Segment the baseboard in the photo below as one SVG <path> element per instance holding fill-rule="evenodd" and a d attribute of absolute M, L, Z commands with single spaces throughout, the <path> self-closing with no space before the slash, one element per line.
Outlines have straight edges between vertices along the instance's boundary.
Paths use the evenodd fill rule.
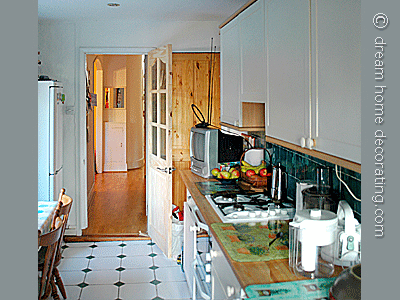
<path fill-rule="evenodd" d="M 127 167 L 130 171 L 130 169 L 135 169 L 140 168 L 144 166 L 144 158 L 141 158 L 141 159 L 134 161 L 128 161 L 127 163 Z"/>
<path fill-rule="evenodd" d="M 151 240 L 151 238 L 136 234 L 131 235 L 127 234 L 119 235 L 110 234 L 112 235 L 98 234 L 100 235 L 76 236 L 69 236 L 65 235 L 64 237 L 64 241 L 67 242 L 85 242 L 114 241 L 118 241 L 137 240 Z"/>

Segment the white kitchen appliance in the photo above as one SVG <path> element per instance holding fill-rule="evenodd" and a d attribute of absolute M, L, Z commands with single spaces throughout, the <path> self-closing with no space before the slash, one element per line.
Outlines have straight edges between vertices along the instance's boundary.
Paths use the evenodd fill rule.
<path fill-rule="evenodd" d="M 336 238 L 336 233 L 338 222 L 337 214 L 329 211 L 318 209 L 305 209 L 297 211 L 293 221 L 289 223 L 289 266 L 293 273 L 295 274 L 314 279 L 314 278 L 329 277 L 333 274 L 334 269 L 333 260 L 333 248 Z"/>
<path fill-rule="evenodd" d="M 53 80 L 46 80 L 44 81 L 38 81 L 38 201 L 50 201 L 57 200 L 59 192 L 63 184 L 63 116 L 65 96 L 63 93 L 63 87 L 61 83 Z"/>
<path fill-rule="evenodd" d="M 334 264 L 336 265 L 349 267 L 361 263 L 361 225 L 354 217 L 353 211 L 350 206 L 345 200 L 340 200 L 337 213 L 338 218 L 337 237 L 334 247 Z"/>

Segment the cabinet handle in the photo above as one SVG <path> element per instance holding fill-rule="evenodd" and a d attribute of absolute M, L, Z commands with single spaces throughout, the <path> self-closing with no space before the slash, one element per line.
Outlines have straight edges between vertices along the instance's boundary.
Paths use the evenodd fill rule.
<path fill-rule="evenodd" d="M 307 148 L 311 150 L 316 146 L 316 143 L 314 139 L 310 138 L 301 137 L 300 142 L 300 146 L 303 148 Z"/>
<path fill-rule="evenodd" d="M 227 286 L 227 296 L 230 297 L 233 295 L 234 295 L 235 291 L 235 288 L 231 286 Z"/>
<path fill-rule="evenodd" d="M 300 146 L 303 148 L 305 148 L 306 144 L 306 140 L 305 137 L 301 137 L 300 142 Z"/>
<path fill-rule="evenodd" d="M 315 147 L 315 140 L 311 138 L 307 138 L 306 140 L 307 148 L 311 150 Z"/>

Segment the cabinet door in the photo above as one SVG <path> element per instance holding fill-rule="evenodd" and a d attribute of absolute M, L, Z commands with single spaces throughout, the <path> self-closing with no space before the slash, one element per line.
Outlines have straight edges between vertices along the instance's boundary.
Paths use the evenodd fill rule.
<path fill-rule="evenodd" d="M 361 64 L 360 60 L 361 50 L 361 0 L 339 0 L 335 1 L 323 0 L 318 0 L 318 6 L 313 2 L 313 9 L 318 20 L 315 27 L 316 37 L 314 50 L 316 59 L 315 80 L 317 84 L 316 95 L 317 106 L 315 126 L 316 149 L 324 152 L 360 163 L 361 159 Z"/>
<path fill-rule="evenodd" d="M 213 246 L 211 252 L 211 273 L 213 290 L 212 293 L 212 299 L 220 300 L 227 299 L 240 299 L 242 289 L 239 282 L 236 277 L 222 251 L 222 250 L 216 241 L 213 241 Z"/>
<path fill-rule="evenodd" d="M 220 108 L 221 112 L 221 121 L 236 126 L 240 126 L 241 121 L 240 110 L 241 112 L 241 107 L 239 99 L 240 89 L 240 56 L 239 33 L 238 21 L 235 19 L 221 29 L 221 35 L 220 39 L 221 43 L 221 52 L 220 56 L 221 66 L 221 104 Z"/>
<path fill-rule="evenodd" d="M 243 102 L 260 102 L 265 103 L 266 78 L 265 51 L 265 42 L 264 5 L 264 1 L 260 0 L 253 4 L 238 17 L 240 22 L 240 34 L 239 32 L 240 40 L 240 100 Z"/>
<path fill-rule="evenodd" d="M 279 0 L 266 1 L 266 16 L 267 68 L 267 96 L 266 135 L 299 145 L 301 137 L 310 137 L 310 76 L 310 62 L 309 9 L 309 1 L 303 0 L 283 1 Z"/>

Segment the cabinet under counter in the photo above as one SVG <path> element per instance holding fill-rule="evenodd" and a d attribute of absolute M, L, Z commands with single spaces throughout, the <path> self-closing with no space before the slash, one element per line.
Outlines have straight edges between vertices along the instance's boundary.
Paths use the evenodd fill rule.
<path fill-rule="evenodd" d="M 206 223 L 209 227 L 213 238 L 213 242 L 218 244 L 217 248 L 220 248 L 238 282 L 243 290 L 252 285 L 262 285 L 283 282 L 304 280 L 308 280 L 308 278 L 295 275 L 290 271 L 289 266 L 288 259 L 281 259 L 257 262 L 238 262 L 232 259 L 225 248 L 222 242 L 218 237 L 211 224 L 216 223 L 222 223 L 221 219 L 218 216 L 207 200 L 194 183 L 207 181 L 215 179 L 205 179 L 194 174 L 189 170 L 179 170 L 179 174 L 201 213 Z M 334 276 L 337 276 L 343 269 L 336 266 Z"/>

